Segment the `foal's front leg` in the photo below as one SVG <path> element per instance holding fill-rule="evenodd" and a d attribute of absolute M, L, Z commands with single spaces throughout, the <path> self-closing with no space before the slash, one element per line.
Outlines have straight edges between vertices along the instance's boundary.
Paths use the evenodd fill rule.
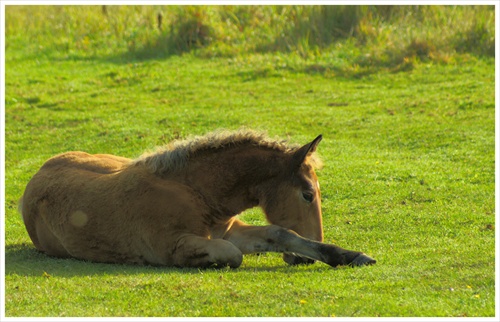
<path fill-rule="evenodd" d="M 374 259 L 361 252 L 347 250 L 332 244 L 327 244 L 307 239 L 288 229 L 276 225 L 262 226 L 251 226 L 237 220 L 233 225 L 224 238 L 240 249 L 243 254 L 266 252 L 278 252 L 293 253 L 324 262 L 334 267 L 341 265 L 361 266 L 377 263 Z"/>
<path fill-rule="evenodd" d="M 232 268 L 236 268 L 240 266 L 242 262 L 243 256 L 241 251 L 231 243 L 222 239 L 210 239 L 190 234 L 186 234 L 178 239 L 173 253 L 173 263 L 175 266 L 186 267 L 199 267 L 201 268 L 213 266 L 220 267 L 228 266 Z"/>

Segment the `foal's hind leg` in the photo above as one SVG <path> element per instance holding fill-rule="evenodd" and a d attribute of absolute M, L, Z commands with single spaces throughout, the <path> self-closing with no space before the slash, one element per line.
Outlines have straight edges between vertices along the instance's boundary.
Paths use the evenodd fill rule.
<path fill-rule="evenodd" d="M 35 246 L 38 250 L 47 254 L 48 255 L 58 257 L 70 257 L 70 255 L 61 242 L 51 230 L 47 224 L 48 218 L 48 213 L 46 201 L 41 201 L 36 208 L 31 208 L 29 205 L 22 209 L 22 214 L 25 225 L 29 235 Z"/>
<path fill-rule="evenodd" d="M 232 268 L 240 267 L 243 257 L 242 253 L 238 248 L 228 241 L 221 239 L 210 239 L 194 235 L 187 235 L 182 237 L 178 240 L 173 254 L 174 264 L 175 266 L 186 267 L 208 267 L 214 265 L 218 267 L 228 266 Z"/>
<path fill-rule="evenodd" d="M 232 243 L 241 250 L 243 254 L 262 252 L 274 252 L 293 253 L 324 262 L 329 265 L 335 267 L 339 265 L 345 265 L 358 266 L 374 264 L 376 261 L 363 253 L 355 251 L 347 250 L 335 245 L 322 243 L 304 238 L 292 231 L 282 227 L 274 225 L 264 226 L 251 226 L 236 220 L 230 230 L 224 238 Z"/>

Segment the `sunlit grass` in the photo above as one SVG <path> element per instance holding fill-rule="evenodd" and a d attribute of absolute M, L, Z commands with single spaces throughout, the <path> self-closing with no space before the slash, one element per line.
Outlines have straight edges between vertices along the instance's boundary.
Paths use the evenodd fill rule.
<path fill-rule="evenodd" d="M 494 58 L 494 6 L 347 6 L 338 6 L 7 6 L 6 11 L 7 16 L 16 18 L 6 20 L 7 52 L 14 50 L 12 58 L 20 54 L 15 48 L 22 48 L 22 55 L 32 57 L 43 55 L 53 57 L 74 59 L 104 57 L 111 59 L 143 59 L 168 56 L 193 51 L 200 57 L 238 57 L 250 52 L 268 53 L 273 52 L 295 53 L 301 58 L 311 60 L 337 60 L 344 55 L 349 55 L 348 60 L 337 66 L 343 70 L 358 66 L 370 70 L 382 66 L 399 69 L 409 67 L 409 62 L 416 61 L 454 62 L 471 53 Z"/>
<path fill-rule="evenodd" d="M 5 117 L 6 189 L 5 307 L 7 316 L 153 316 L 158 317 L 181 316 L 494 316 L 495 290 L 494 61 L 488 49 L 492 10 L 487 8 L 457 8 L 446 12 L 441 7 L 350 11 L 353 27 L 331 37 L 318 31 L 306 33 L 307 19 L 315 14 L 335 14 L 308 7 L 155 7 L 108 7 L 106 15 L 100 6 L 48 8 L 7 7 L 7 39 Z M 35 251 L 17 211 L 17 202 L 30 178 L 49 156 L 71 150 L 114 154 L 132 158 L 154 147 L 176 139 L 221 128 L 236 129 L 245 126 L 302 144 L 323 133 L 319 151 L 326 167 L 317 173 L 321 184 L 325 241 L 365 252 L 379 261 L 372 267 L 332 269 L 324 263 L 289 268 L 277 253 L 246 256 L 240 269 L 206 270 L 99 264 L 69 259 L 53 259 Z M 195 18 L 211 27 L 211 40 L 182 49 L 182 41 L 168 32 L 169 24 L 180 19 Z M 250 224 L 266 224 L 260 209 L 251 209 L 240 216 Z M 458 47 L 457 33 L 469 30 L 483 36 L 468 35 Z M 277 33 L 294 16 L 295 29 Z M 158 12 L 164 14 L 161 32 L 156 25 Z M 169 43 L 154 45 L 165 36 Z M 466 43 L 484 44 L 467 48 Z M 442 25 L 442 34 L 433 32 Z"/>

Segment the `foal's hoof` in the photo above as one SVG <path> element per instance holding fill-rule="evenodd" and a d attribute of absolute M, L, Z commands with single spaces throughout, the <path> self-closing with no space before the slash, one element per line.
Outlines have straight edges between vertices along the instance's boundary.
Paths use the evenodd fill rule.
<path fill-rule="evenodd" d="M 356 257 L 354 259 L 349 265 L 350 266 L 355 266 L 372 265 L 376 263 L 376 260 L 370 257 L 365 254 L 361 253 Z"/>

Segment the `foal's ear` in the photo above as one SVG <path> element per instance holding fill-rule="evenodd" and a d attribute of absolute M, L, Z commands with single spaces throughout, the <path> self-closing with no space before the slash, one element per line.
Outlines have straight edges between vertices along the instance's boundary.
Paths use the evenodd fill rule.
<path fill-rule="evenodd" d="M 315 152 L 317 147 L 317 146 L 322 139 L 322 135 L 317 136 L 312 142 L 305 145 L 300 148 L 296 151 L 294 152 L 292 160 L 294 168 L 295 167 L 299 167 L 303 163 L 307 156 Z"/>

